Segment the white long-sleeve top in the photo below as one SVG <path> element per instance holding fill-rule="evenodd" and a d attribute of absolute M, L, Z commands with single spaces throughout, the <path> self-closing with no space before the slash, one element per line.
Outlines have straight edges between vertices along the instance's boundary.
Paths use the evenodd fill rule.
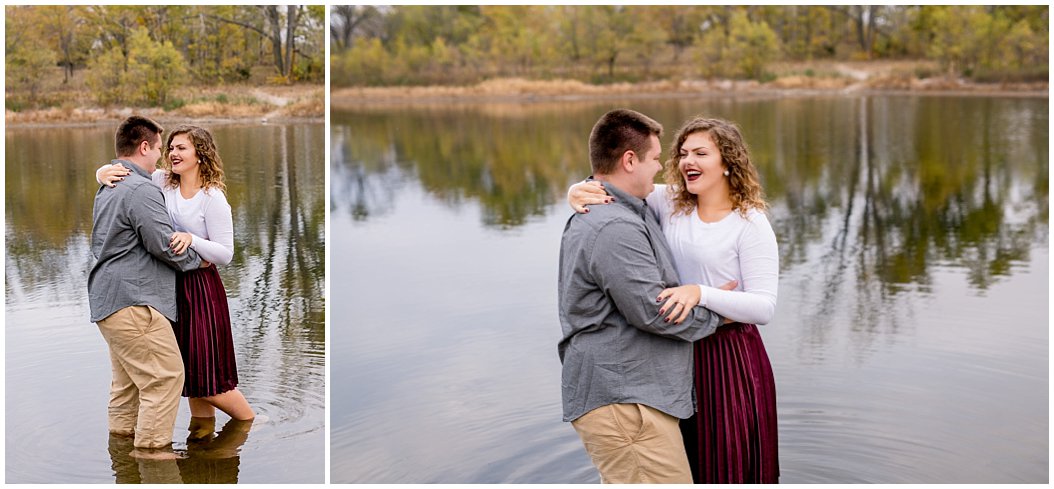
<path fill-rule="evenodd" d="M 205 260 L 221 265 L 226 265 L 232 260 L 234 252 L 233 226 L 232 211 L 224 193 L 220 189 L 210 188 L 203 188 L 189 199 L 183 197 L 178 187 L 167 186 L 167 173 L 159 169 L 152 174 L 152 179 L 162 190 L 169 215 L 175 230 L 190 233 L 192 237 L 191 247 Z"/>
<path fill-rule="evenodd" d="M 719 222 L 709 223 L 703 222 L 696 213 L 672 215 L 673 205 L 664 185 L 657 185 L 645 201 L 660 221 L 682 283 L 697 283 L 702 291 L 700 305 L 725 317 L 742 323 L 767 324 L 774 315 L 777 299 L 779 261 L 776 237 L 765 214 L 755 209 L 749 210 L 745 216 L 734 210 Z M 716 288 L 732 280 L 740 282 L 734 291 L 727 291 Z"/>
<path fill-rule="evenodd" d="M 166 170 L 158 169 L 152 173 L 153 183 L 161 188 L 169 216 L 175 231 L 191 233 L 192 237 L 191 247 L 204 259 L 218 265 L 225 265 L 231 262 L 234 252 L 234 241 L 232 211 L 224 193 L 217 189 L 202 189 L 189 199 L 184 198 L 177 187 L 168 187 Z M 99 182 L 99 171 L 110 165 L 104 165 L 95 173 Z"/>

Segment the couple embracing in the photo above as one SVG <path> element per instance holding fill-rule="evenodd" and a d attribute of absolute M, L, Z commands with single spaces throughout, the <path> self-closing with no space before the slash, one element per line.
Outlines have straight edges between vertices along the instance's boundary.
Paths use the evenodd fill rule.
<path fill-rule="evenodd" d="M 191 413 L 190 440 L 208 439 L 214 434 L 216 408 L 228 414 L 245 431 L 256 415 L 236 387 L 238 380 L 226 294 L 215 266 L 228 264 L 233 257 L 233 220 L 224 192 L 222 163 L 210 132 L 197 126 L 180 126 L 162 140 L 163 127 L 151 119 L 134 115 L 121 123 L 115 134 L 116 160 L 96 171 L 100 185 L 94 203 L 91 250 L 96 261 L 87 280 L 92 322 L 96 322 L 110 350 L 112 373 L 108 414 L 110 435 L 134 437 L 134 456 L 145 458 L 175 458 L 171 445 L 180 394 L 188 398 Z M 164 156 L 166 169 L 157 169 L 157 161 Z"/>
<path fill-rule="evenodd" d="M 763 211 L 766 207 L 757 175 L 737 126 L 718 119 L 694 118 L 677 133 L 665 171 L 666 186 L 656 186 L 652 180 L 661 169 L 660 124 L 635 110 L 617 109 L 602 116 L 590 134 L 589 147 L 594 180 L 573 185 L 567 198 L 577 213 L 566 223 L 561 244 L 559 278 L 559 312 L 563 335 L 558 347 L 562 370 L 563 419 L 573 424 L 604 483 L 777 483 L 779 477 L 774 379 L 769 361 L 756 326 L 770 322 L 775 309 L 778 280 L 778 253 L 775 235 Z"/>

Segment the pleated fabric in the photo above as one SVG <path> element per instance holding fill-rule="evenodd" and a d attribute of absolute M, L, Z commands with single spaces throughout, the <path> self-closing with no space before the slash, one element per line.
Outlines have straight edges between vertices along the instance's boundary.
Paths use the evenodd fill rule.
<path fill-rule="evenodd" d="M 778 483 L 779 475 L 775 383 L 770 363 L 760 335 L 755 325 L 736 323 L 719 327 L 715 334 L 694 343 L 695 385 L 698 405 L 696 415 L 680 424 L 695 483 Z"/>
<path fill-rule="evenodd" d="M 215 266 L 177 274 L 177 298 L 178 320 L 174 325 L 175 334 L 184 363 L 185 380 L 182 396 L 187 397 L 207 397 L 229 391 L 237 386 L 238 378 L 227 298 L 220 276 Z"/>

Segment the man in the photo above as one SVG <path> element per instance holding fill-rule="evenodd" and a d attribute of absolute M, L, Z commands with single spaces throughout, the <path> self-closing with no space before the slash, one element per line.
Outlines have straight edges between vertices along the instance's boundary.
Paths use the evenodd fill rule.
<path fill-rule="evenodd" d="M 133 115 L 121 123 L 115 134 L 116 163 L 131 169 L 121 186 L 100 186 L 95 198 L 91 250 L 97 261 L 90 272 L 88 286 L 91 320 L 97 324 L 109 347 L 112 367 L 112 380 L 108 412 L 110 433 L 134 437 L 135 454 L 147 458 L 175 457 L 169 449 L 184 378 L 184 368 L 170 321 L 177 320 L 175 283 L 177 270 L 187 271 L 206 264 L 192 248 L 177 256 L 169 247 L 173 231 L 161 191 L 150 179 L 161 153 L 163 127 L 149 119 Z"/>
<path fill-rule="evenodd" d="M 653 177 L 661 170 L 659 137 L 663 126 L 636 111 L 618 109 L 601 116 L 589 138 L 590 158 L 594 176 L 616 200 L 613 204 L 592 207 L 589 213 L 572 215 L 565 227 L 560 250 L 559 305 L 563 337 L 559 344 L 562 373 L 563 418 L 573 424 L 604 483 L 693 483 L 678 421 L 694 414 L 692 383 L 692 342 L 713 333 L 723 318 L 701 307 L 693 308 L 685 322 L 666 322 L 657 298 L 663 289 L 679 284 L 670 251 L 658 223 L 643 199 L 654 189 Z"/>

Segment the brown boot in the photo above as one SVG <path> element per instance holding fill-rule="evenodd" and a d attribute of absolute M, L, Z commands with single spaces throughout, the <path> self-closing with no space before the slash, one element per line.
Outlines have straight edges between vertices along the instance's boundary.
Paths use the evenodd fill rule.
<path fill-rule="evenodd" d="M 190 433 L 188 436 L 188 440 L 206 440 L 211 438 L 215 430 L 216 418 L 214 417 L 191 417 L 190 425 L 188 429 Z"/>

